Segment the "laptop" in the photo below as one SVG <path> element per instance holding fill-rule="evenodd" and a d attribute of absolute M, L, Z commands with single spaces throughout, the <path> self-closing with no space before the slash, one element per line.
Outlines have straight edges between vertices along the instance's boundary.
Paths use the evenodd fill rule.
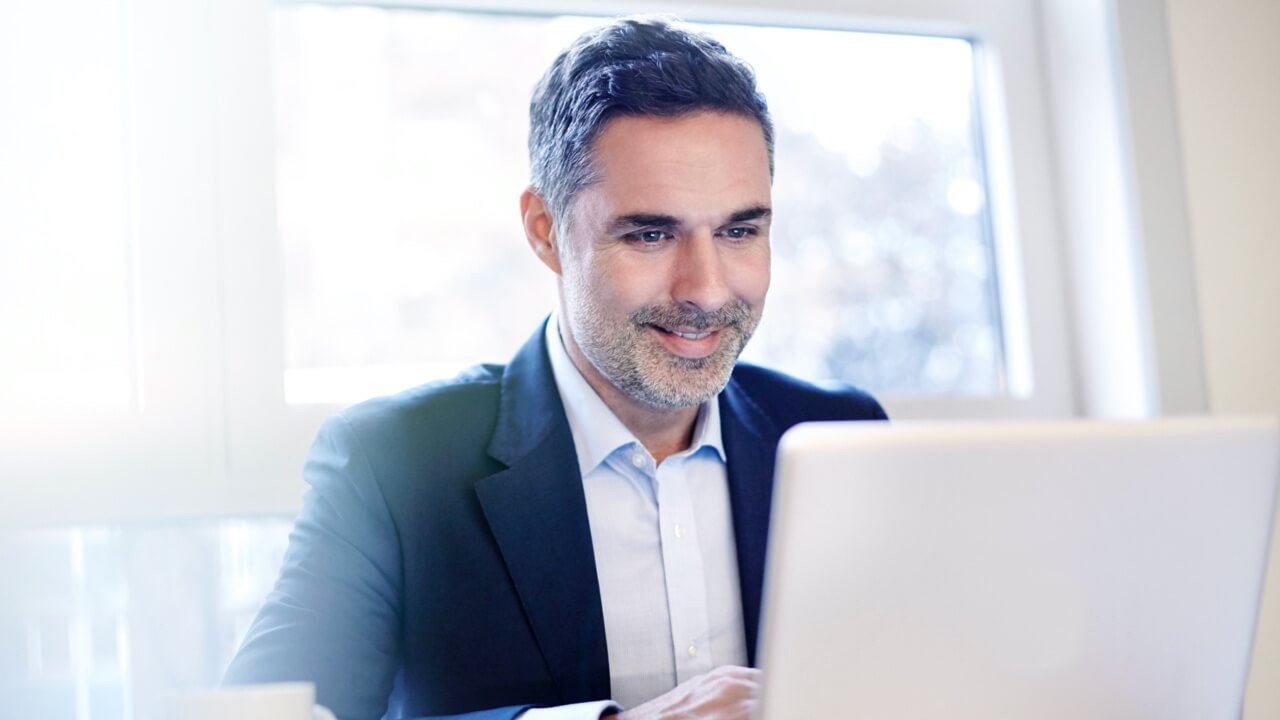
<path fill-rule="evenodd" d="M 1240 718 L 1271 533 L 1280 467 L 1280 427 L 1274 419 L 1199 418 L 1135 422 L 913 423 L 814 423 L 790 430 L 780 445 L 759 654 L 763 677 L 758 716 L 768 720 L 799 718 L 856 718 L 860 720 L 1081 720 L 1206 720 Z"/>

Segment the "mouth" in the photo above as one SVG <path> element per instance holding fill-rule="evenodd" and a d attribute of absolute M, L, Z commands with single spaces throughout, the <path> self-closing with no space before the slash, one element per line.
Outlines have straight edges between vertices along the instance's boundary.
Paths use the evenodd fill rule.
<path fill-rule="evenodd" d="M 677 356 L 688 359 L 699 359 L 704 358 L 714 353 L 719 344 L 719 337 L 723 329 L 697 329 L 685 326 L 668 327 L 663 325 L 650 324 L 646 325 L 655 332 L 662 344 L 668 351 Z"/>
<path fill-rule="evenodd" d="M 654 325 L 655 328 L 663 332 L 679 337 L 690 340 L 700 340 L 711 335 L 713 331 L 684 331 L 672 328 L 668 328 Z"/>

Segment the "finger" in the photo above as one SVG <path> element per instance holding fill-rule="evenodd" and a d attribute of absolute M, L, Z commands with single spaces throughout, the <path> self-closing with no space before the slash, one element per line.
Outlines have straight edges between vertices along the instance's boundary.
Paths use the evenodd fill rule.
<path fill-rule="evenodd" d="M 714 671 L 721 677 L 750 683 L 758 685 L 761 681 L 762 675 L 761 671 L 755 668 L 744 667 L 740 666 L 722 666 Z"/>
<path fill-rule="evenodd" d="M 752 676 L 757 677 L 761 674 L 759 669 L 749 667 L 732 665 L 724 665 L 716 668 L 711 672 L 718 672 L 738 676 Z"/>

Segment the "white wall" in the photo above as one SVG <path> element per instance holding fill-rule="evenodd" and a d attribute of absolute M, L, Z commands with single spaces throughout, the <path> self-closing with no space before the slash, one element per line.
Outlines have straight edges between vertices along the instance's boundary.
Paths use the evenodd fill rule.
<path fill-rule="evenodd" d="M 1280 42 L 1280 3 L 1275 0 L 1166 0 L 1178 118 L 1180 129 L 1204 348 L 1204 359 L 1210 410 L 1218 414 L 1257 412 L 1280 414 L 1280 214 Z M 1277 532 L 1245 717 L 1251 719 L 1280 718 L 1280 536 Z"/>

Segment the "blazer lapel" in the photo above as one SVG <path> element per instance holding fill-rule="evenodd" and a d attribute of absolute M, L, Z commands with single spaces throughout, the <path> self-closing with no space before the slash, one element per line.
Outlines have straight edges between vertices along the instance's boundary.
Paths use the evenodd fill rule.
<path fill-rule="evenodd" d="M 731 379 L 720 398 L 722 433 L 727 462 L 727 472 L 736 548 L 749 665 L 755 666 L 757 659 L 756 653 L 777 444 L 779 434 L 775 425 L 758 407 L 738 384 Z"/>
<path fill-rule="evenodd" d="M 507 469 L 477 482 L 477 495 L 563 703 L 609 698 L 610 692 L 608 661 L 602 610 L 584 492 L 569 426 L 554 381 L 541 330 L 528 341 L 504 372 L 498 420 L 488 454 L 507 465 Z"/>

